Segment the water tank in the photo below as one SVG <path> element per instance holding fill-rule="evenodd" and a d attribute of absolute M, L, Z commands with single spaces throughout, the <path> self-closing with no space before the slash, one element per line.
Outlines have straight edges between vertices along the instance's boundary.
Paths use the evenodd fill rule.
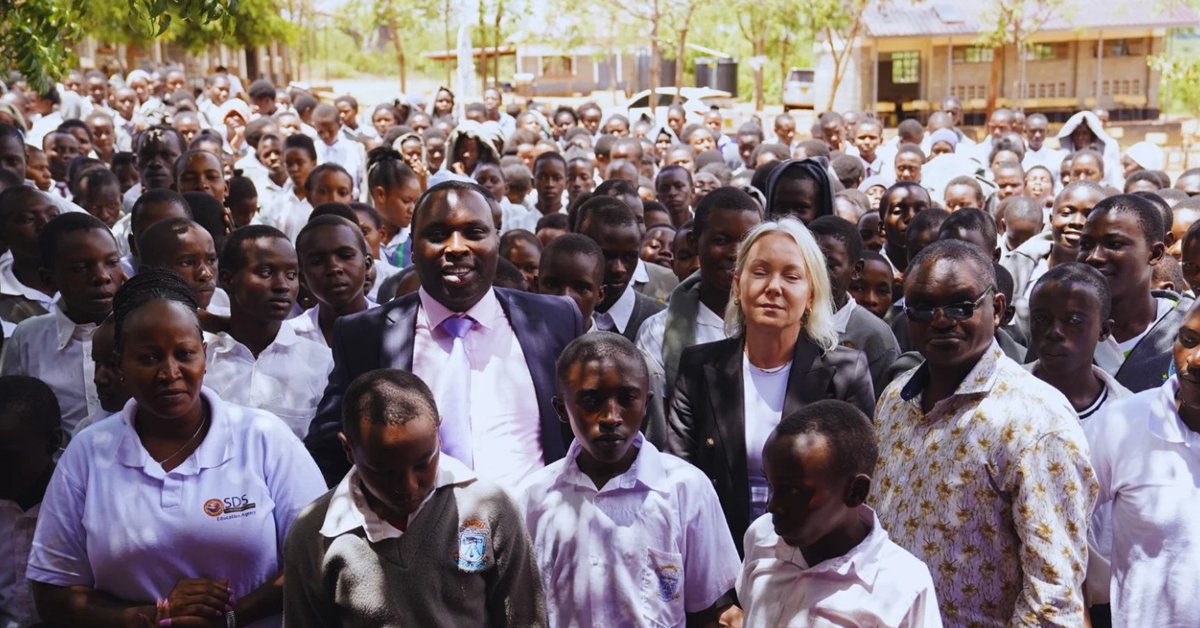
<path fill-rule="evenodd" d="M 695 87 L 711 87 L 713 83 L 713 59 L 700 57 L 695 60 L 695 66 L 694 70 L 695 76 Z"/>
<path fill-rule="evenodd" d="M 717 63 L 715 74 L 715 88 L 724 91 L 729 92 L 733 97 L 737 97 L 738 93 L 738 61 L 731 59 L 720 59 Z"/>
<path fill-rule="evenodd" d="M 661 58 L 660 73 L 660 87 L 675 87 L 676 59 L 669 59 L 665 58 Z"/>

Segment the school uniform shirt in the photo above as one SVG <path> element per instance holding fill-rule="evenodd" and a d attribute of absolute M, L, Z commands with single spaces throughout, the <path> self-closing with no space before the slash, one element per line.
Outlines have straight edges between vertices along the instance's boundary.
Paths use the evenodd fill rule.
<path fill-rule="evenodd" d="M 935 582 L 944 622 L 954 625 L 1048 624 L 1077 626 L 1083 624 L 1082 588 L 1086 563 L 1087 525 L 1096 494 L 1096 479 L 1088 460 L 1087 444 L 1073 408 L 1062 394 L 1005 356 L 995 340 L 951 395 L 925 413 L 921 401 L 929 379 L 927 364 L 899 376 L 883 393 L 876 409 L 880 457 L 871 502 L 884 526 L 898 543 L 928 565 Z"/>
<path fill-rule="evenodd" d="M 522 487 L 519 505 L 531 535 L 546 598 L 550 626 L 686 626 L 686 614 L 707 610 L 733 589 L 740 563 L 714 488 L 703 473 L 683 460 L 662 453 L 637 432 L 631 445 L 639 450 L 630 468 L 600 489 L 579 468 L 580 443 L 573 441 L 566 456 L 529 477 Z"/>
<path fill-rule="evenodd" d="M 300 232 L 306 224 L 314 208 L 307 199 L 301 199 L 297 197 L 292 192 L 278 198 L 276 202 L 276 208 L 273 214 L 274 225 L 284 233 L 294 243 Z"/>
<path fill-rule="evenodd" d="M 1120 370 L 1126 359 L 1137 345 L 1155 326 L 1162 319 L 1169 314 L 1178 305 L 1177 301 L 1162 297 L 1156 297 L 1156 312 L 1155 319 L 1139 334 L 1123 342 L 1116 341 L 1111 334 L 1097 344 L 1094 360 L 1097 365 L 1109 373 L 1114 375 Z"/>
<path fill-rule="evenodd" d="M 524 352 L 493 290 L 487 291 L 481 300 L 464 313 L 476 322 L 463 341 L 471 370 L 469 391 L 445 391 L 444 366 L 450 358 L 453 342 L 449 334 L 438 328 L 444 320 L 456 314 L 435 300 L 422 287 L 419 291 L 420 306 L 416 318 L 413 345 L 413 373 L 420 377 L 434 393 L 439 406 L 449 405 L 448 396 L 467 394 L 470 400 L 472 466 L 478 475 L 512 491 L 519 481 L 545 465 L 540 437 L 541 421 L 536 392 Z"/>
<path fill-rule="evenodd" d="M 87 586 L 124 600 L 146 605 L 167 596 L 181 578 L 227 579 L 234 594 L 241 599 L 275 576 L 283 568 L 280 552 L 292 522 L 306 505 L 326 491 L 323 478 L 302 443 L 272 414 L 228 403 L 205 387 L 201 393 L 209 412 L 210 428 L 196 450 L 177 467 L 168 472 L 145 451 L 134 425 L 138 402 L 131 400 L 119 414 L 92 426 L 73 441 L 60 460 L 43 500 L 27 571 L 30 580 L 62 587 Z M 278 616 L 251 625 L 280 626 Z"/>
<path fill-rule="evenodd" d="M 1107 406 L 1083 427 L 1091 448 L 1091 458 L 1100 485 L 1098 505 L 1111 504 L 1112 544 L 1112 580 L 1110 586 L 1113 626 L 1194 626 L 1200 614 L 1200 598 L 1195 593 L 1200 584 L 1200 490 L 1195 479 L 1200 476 L 1200 436 L 1181 421 L 1174 399 L 1180 386 L 1177 377 L 1171 377 L 1159 388 L 1150 389 Z"/>
<path fill-rule="evenodd" d="M 297 337 L 309 340 L 327 347 L 329 346 L 319 325 L 319 305 L 306 309 L 298 315 L 285 321 L 283 325 L 290 328 Z M 379 306 L 373 300 L 367 299 L 367 310 Z"/>
<path fill-rule="evenodd" d="M 261 192 L 261 180 L 269 178 L 269 171 L 267 167 L 258 160 L 256 153 L 251 152 L 235 162 L 234 169 L 242 171 L 242 175 L 250 179 L 255 185 L 256 191 Z"/>
<path fill-rule="evenodd" d="M 143 187 L 140 181 L 129 188 L 122 196 L 122 210 L 126 215 L 130 214 L 134 205 L 143 192 Z"/>
<path fill-rule="evenodd" d="M 37 504 L 25 511 L 14 501 L 0 499 L 0 628 L 14 628 L 37 625 L 39 621 L 30 583 L 25 576 L 41 504 Z"/>
<path fill-rule="evenodd" d="M 107 411 L 102 408 L 91 414 L 81 422 L 77 424 L 74 430 L 71 434 L 72 438 L 89 427 L 115 414 Z"/>
<path fill-rule="evenodd" d="M 269 171 L 264 171 L 260 177 L 252 180 L 258 193 L 258 201 L 259 211 L 251 221 L 252 224 L 271 224 L 264 215 L 268 208 L 276 207 L 280 199 L 293 194 L 294 185 L 290 177 L 282 184 L 277 184 L 269 177 Z"/>
<path fill-rule="evenodd" d="M 356 198 L 361 190 L 365 173 L 365 152 L 362 144 L 339 135 L 333 144 L 327 144 L 323 141 L 315 142 L 318 156 L 318 164 L 331 163 L 342 166 L 352 177 L 354 194 Z"/>
<path fill-rule="evenodd" d="M 654 314 L 645 320 L 639 331 L 636 344 L 650 363 L 654 365 L 661 371 L 665 368 L 663 360 L 663 347 L 668 313 L 669 309 Z M 694 324 L 695 344 L 703 344 L 723 340 L 728 338 L 723 318 L 702 303 L 699 303 L 697 316 Z M 665 382 L 667 386 L 673 389 L 674 382 Z"/>
<path fill-rule="evenodd" d="M 96 328 L 95 324 L 76 324 L 58 307 L 54 312 L 31 318 L 19 324 L 11 337 L 5 342 L 0 363 L 0 375 L 25 375 L 35 377 L 49 385 L 57 397 L 62 414 L 62 428 L 70 435 L 80 421 L 101 408 L 94 384 L 95 366 L 92 355 L 92 337 Z"/>
<path fill-rule="evenodd" d="M 323 394 L 333 367 L 332 353 L 326 345 L 298 336 L 287 323 L 281 326 L 274 340 L 256 358 L 249 349 L 226 332 L 219 332 L 207 344 L 205 384 L 228 402 L 264 410 L 279 417 L 300 439 L 305 436 Z"/>
<path fill-rule="evenodd" d="M 26 319 L 52 312 L 56 310 L 57 295 L 51 296 L 21 283 L 14 274 L 11 252 L 7 252 L 0 259 L 0 320 L 10 324 L 12 329 Z M 11 335 L 10 328 L 6 327 L 6 338 Z"/>
<path fill-rule="evenodd" d="M 388 242 L 381 245 L 381 253 L 388 264 L 394 267 L 401 268 L 408 266 L 411 262 L 411 247 L 410 228 L 405 227 L 399 230 Z"/>
<path fill-rule="evenodd" d="M 880 155 L 876 154 L 874 161 L 868 162 L 860 154 L 859 158 L 863 165 L 864 169 L 865 177 L 881 176 L 889 178 L 895 175 L 893 173 L 885 172 L 885 161 Z"/>
<path fill-rule="evenodd" d="M 771 514 L 763 515 L 752 523 L 744 538 L 745 557 L 736 588 L 743 611 L 743 628 L 806 628 L 812 626 L 887 626 L 913 628 L 941 628 L 942 622 L 932 578 L 925 564 L 891 540 L 874 512 L 868 508 L 873 528 L 866 538 L 844 555 L 809 566 L 800 548 L 789 545 L 775 533 Z"/>
<path fill-rule="evenodd" d="M 1057 185 L 1058 177 L 1062 163 L 1066 155 L 1065 151 L 1053 149 L 1047 144 L 1044 143 L 1040 149 L 1035 151 L 1027 147 L 1022 163 L 1022 167 L 1026 172 L 1036 166 L 1041 166 L 1047 168 L 1050 172 Z"/>
<path fill-rule="evenodd" d="M 131 225 L 132 213 L 125 213 L 114 224 L 111 230 L 116 241 L 118 250 L 123 258 L 132 255 L 129 239 L 131 232 Z"/>
<path fill-rule="evenodd" d="M 603 331 L 611 331 L 623 334 L 630 322 L 636 302 L 636 293 L 630 281 L 625 288 L 622 294 L 614 304 L 606 312 L 594 311 L 593 316 L 594 326 Z"/>

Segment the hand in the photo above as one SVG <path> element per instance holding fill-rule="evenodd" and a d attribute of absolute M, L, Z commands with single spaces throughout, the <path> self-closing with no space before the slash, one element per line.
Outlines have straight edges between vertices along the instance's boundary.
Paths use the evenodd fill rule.
<path fill-rule="evenodd" d="M 719 616 L 720 627 L 741 628 L 743 624 L 743 619 L 744 615 L 742 609 L 735 605 L 731 605 Z"/>
<path fill-rule="evenodd" d="M 451 170 L 457 174 L 462 175 L 466 175 L 465 167 L 462 162 L 456 161 L 451 166 Z"/>
<path fill-rule="evenodd" d="M 409 159 L 408 164 L 417 176 L 423 181 L 427 175 L 428 171 L 428 166 L 425 160 L 418 156 Z"/>
<path fill-rule="evenodd" d="M 230 602 L 230 591 L 227 580 L 189 579 L 181 579 L 167 597 L 172 625 L 206 625 L 208 622 L 198 623 L 189 622 L 180 623 L 175 620 L 185 618 L 202 619 L 214 619 L 223 617 Z"/>

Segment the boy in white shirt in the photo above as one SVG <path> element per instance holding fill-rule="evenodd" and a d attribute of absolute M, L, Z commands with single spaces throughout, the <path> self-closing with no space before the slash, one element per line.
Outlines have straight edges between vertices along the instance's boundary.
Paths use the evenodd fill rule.
<path fill-rule="evenodd" d="M 569 422 L 575 437 L 566 457 L 534 473 L 520 489 L 520 503 L 530 532 L 546 598 L 550 626 L 657 626 L 712 625 L 733 604 L 732 589 L 740 563 L 717 497 L 707 477 L 686 462 L 660 452 L 638 432 L 651 397 L 645 361 L 631 341 L 614 333 L 596 332 L 581 336 L 566 347 L 558 360 L 556 409 L 562 421 Z"/>
<path fill-rule="evenodd" d="M 763 451 L 764 469 L 771 491 L 766 513 L 751 524 L 744 538 L 745 559 L 736 592 L 744 611 L 744 628 L 777 628 L 785 626 L 842 625 L 908 627 L 938 627 L 942 625 L 932 579 L 925 564 L 891 541 L 871 508 L 865 505 L 879 452 L 871 420 L 851 405 L 835 399 L 808 405 L 784 417 L 768 439 Z"/>
<path fill-rule="evenodd" d="M 353 180 L 353 193 L 355 198 L 360 198 L 363 188 L 366 159 L 363 145 L 348 138 L 341 132 L 342 124 L 336 108 L 328 104 L 320 104 L 314 110 L 312 116 L 314 126 L 321 141 L 317 146 L 318 164 L 333 163 L 341 166 L 349 172 Z"/>
<path fill-rule="evenodd" d="M 249 225 L 234 231 L 224 246 L 220 260 L 220 280 L 230 297 L 230 316 L 227 331 L 221 331 L 209 340 L 206 352 L 207 370 L 204 384 L 229 402 L 268 411 L 280 417 L 301 439 L 306 435 L 333 366 L 332 354 L 328 347 L 297 335 L 291 327 L 283 324 L 293 310 L 299 289 L 299 266 L 295 250 L 285 235 L 275 228 L 263 225 Z"/>

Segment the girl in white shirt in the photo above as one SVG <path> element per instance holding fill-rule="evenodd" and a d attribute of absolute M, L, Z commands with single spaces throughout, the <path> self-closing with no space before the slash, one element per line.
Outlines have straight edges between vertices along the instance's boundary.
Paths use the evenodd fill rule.
<path fill-rule="evenodd" d="M 127 282 L 116 295 L 114 309 L 119 369 L 133 396 L 122 412 L 99 422 L 74 440 L 60 460 L 44 499 L 27 571 L 42 619 L 53 625 L 117 626 L 187 624 L 204 620 L 230 625 L 279 626 L 282 601 L 280 549 L 292 522 L 306 504 L 326 490 L 320 474 L 301 443 L 276 416 L 226 403 L 204 387 L 205 355 L 195 300 L 187 284 L 170 270 L 149 269 Z"/>

